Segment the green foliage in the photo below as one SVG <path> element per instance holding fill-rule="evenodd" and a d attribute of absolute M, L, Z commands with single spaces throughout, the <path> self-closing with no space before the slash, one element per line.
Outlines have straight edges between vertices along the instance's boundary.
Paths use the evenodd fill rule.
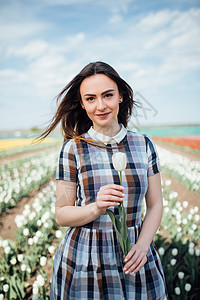
<path fill-rule="evenodd" d="M 169 300 L 177 299 L 184 300 L 191 299 L 198 300 L 200 293 L 200 288 L 199 284 L 200 280 L 200 256 L 196 255 L 195 250 L 193 255 L 189 254 L 190 244 L 191 244 L 188 240 L 185 244 L 182 240 L 173 239 L 170 243 L 160 235 L 156 235 L 155 239 L 155 243 L 158 250 L 162 248 L 164 249 L 164 254 L 160 256 L 165 276 L 166 283 L 169 296 Z M 177 287 L 180 288 L 180 295 L 176 294 L 175 290 Z M 186 289 L 186 284 L 191 285 L 191 288 L 188 292 Z M 173 255 L 173 250 L 177 248 L 177 255 Z M 181 279 L 180 275 L 184 276 Z"/>

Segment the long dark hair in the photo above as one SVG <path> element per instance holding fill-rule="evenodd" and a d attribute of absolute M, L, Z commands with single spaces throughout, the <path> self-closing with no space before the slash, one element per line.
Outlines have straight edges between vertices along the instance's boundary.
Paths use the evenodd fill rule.
<path fill-rule="evenodd" d="M 47 129 L 45 130 L 39 138 L 42 139 L 46 138 L 55 128 L 61 121 L 62 131 L 65 140 L 75 138 L 75 139 L 80 138 L 83 133 L 87 132 L 92 125 L 92 122 L 88 116 L 85 110 L 82 108 L 81 103 L 80 86 L 83 80 L 88 77 L 97 74 L 104 74 L 114 81 L 117 84 L 119 92 L 123 97 L 123 102 L 119 104 L 118 122 L 123 124 L 126 128 L 127 126 L 128 120 L 131 115 L 133 107 L 134 102 L 133 97 L 133 91 L 129 84 L 125 82 L 113 68 L 105 62 L 98 61 L 90 63 L 83 68 L 64 88 L 58 96 L 57 99 L 58 108 L 55 115 Z"/>

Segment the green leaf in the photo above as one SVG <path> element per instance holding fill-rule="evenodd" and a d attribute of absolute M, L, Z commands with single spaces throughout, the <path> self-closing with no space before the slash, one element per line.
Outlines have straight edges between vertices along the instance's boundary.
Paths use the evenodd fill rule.
<path fill-rule="evenodd" d="M 107 209 L 107 211 L 110 217 L 114 227 L 116 231 L 119 242 L 123 252 L 123 254 L 125 250 L 124 247 L 124 242 L 122 238 L 121 231 L 121 222 L 116 218 L 114 214 L 111 210 Z"/>
<path fill-rule="evenodd" d="M 107 211 L 109 215 L 114 226 L 115 230 L 121 234 L 121 222 L 116 218 L 114 214 L 111 210 L 107 209 Z"/>
<path fill-rule="evenodd" d="M 129 237 L 127 237 L 125 245 L 125 254 L 124 252 L 125 256 L 126 256 L 130 250 L 131 246 Z"/>

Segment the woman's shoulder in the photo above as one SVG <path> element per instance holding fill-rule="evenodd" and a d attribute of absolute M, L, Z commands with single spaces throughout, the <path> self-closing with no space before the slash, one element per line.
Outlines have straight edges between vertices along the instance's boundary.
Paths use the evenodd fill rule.
<path fill-rule="evenodd" d="M 66 152 L 70 153 L 74 152 L 75 144 L 75 139 L 70 139 L 65 141 L 64 141 L 61 147 L 61 152 Z"/>
<path fill-rule="evenodd" d="M 136 146 L 141 146 L 145 145 L 147 149 L 148 146 L 153 146 L 154 148 L 154 143 L 153 139 L 149 134 L 137 132 L 130 130 L 128 130 L 127 133 L 127 140 L 130 144 L 131 142 Z"/>

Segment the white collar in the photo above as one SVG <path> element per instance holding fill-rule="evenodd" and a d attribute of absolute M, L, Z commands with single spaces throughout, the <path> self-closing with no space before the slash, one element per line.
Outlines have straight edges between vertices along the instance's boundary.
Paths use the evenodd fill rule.
<path fill-rule="evenodd" d="M 127 133 L 127 129 L 125 128 L 123 124 L 119 124 L 121 125 L 121 129 L 115 136 L 111 137 L 107 136 L 96 131 L 91 127 L 90 128 L 88 131 L 88 134 L 94 139 L 103 142 L 105 145 L 110 144 L 119 143 L 123 140 Z"/>

